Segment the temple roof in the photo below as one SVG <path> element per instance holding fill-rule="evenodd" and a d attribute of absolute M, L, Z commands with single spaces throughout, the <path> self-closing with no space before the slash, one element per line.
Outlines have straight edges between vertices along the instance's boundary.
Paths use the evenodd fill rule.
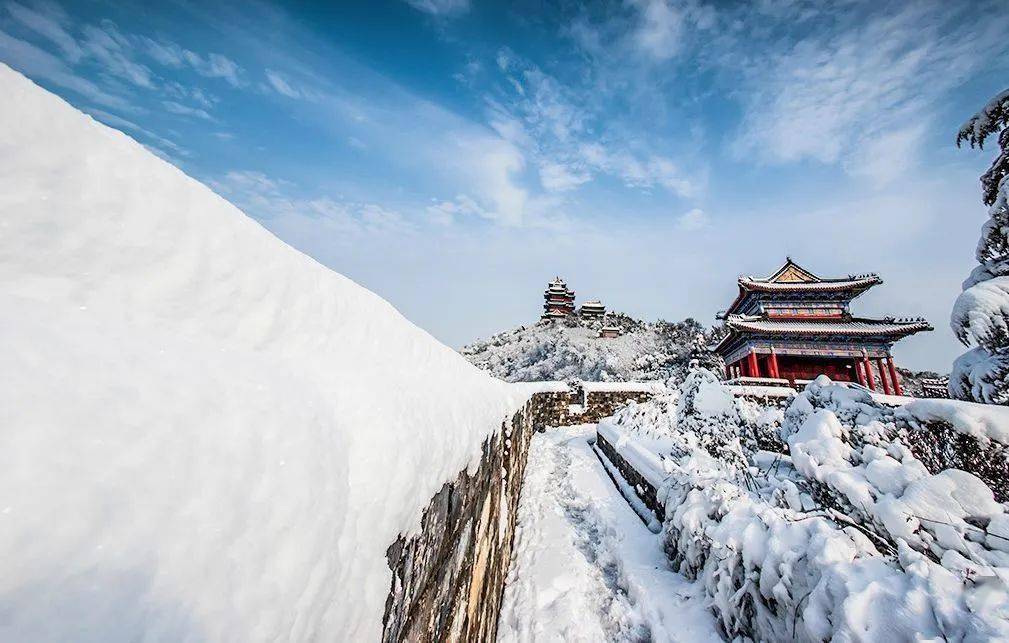
<path fill-rule="evenodd" d="M 774 319 L 737 315 L 729 315 L 726 320 L 726 325 L 732 330 L 768 333 L 799 334 L 846 334 L 869 335 L 893 335 L 904 336 L 921 331 L 930 331 L 934 329 L 925 319 L 885 319 L 851 318 L 847 320 L 816 320 Z"/>
<path fill-rule="evenodd" d="M 882 279 L 876 274 L 852 275 L 840 278 L 822 278 L 804 268 L 788 257 L 783 265 L 774 273 L 767 277 L 742 276 L 738 278 L 739 294 L 727 310 L 718 317 L 729 316 L 737 310 L 749 293 L 754 292 L 801 294 L 807 294 L 834 292 L 849 292 L 852 299 L 872 287 L 882 283 Z"/>
<path fill-rule="evenodd" d="M 714 347 L 716 351 L 738 335 L 751 333 L 770 335 L 802 337 L 829 335 L 847 335 L 867 337 L 883 337 L 894 340 L 923 331 L 930 331 L 934 329 L 925 319 L 882 319 L 852 318 L 844 320 L 820 320 L 768 319 L 763 317 L 736 315 L 729 315 L 724 322 L 731 331 Z"/>

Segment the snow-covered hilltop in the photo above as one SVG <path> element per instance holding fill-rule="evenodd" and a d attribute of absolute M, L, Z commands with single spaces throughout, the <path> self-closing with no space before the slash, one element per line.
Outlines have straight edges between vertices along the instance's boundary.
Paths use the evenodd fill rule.
<path fill-rule="evenodd" d="M 618 313 L 608 313 L 605 325 L 620 328 L 620 337 L 602 338 L 598 334 L 604 322 L 583 320 L 573 316 L 554 321 L 544 321 L 503 332 L 483 341 L 476 342 L 462 349 L 461 353 L 475 365 L 506 381 L 570 380 L 601 381 L 682 380 L 692 362 L 707 367 L 717 366 L 719 360 L 707 348 L 712 336 L 701 324 L 691 319 L 676 323 L 661 321 L 646 323 Z"/>
<path fill-rule="evenodd" d="M 399 534 L 416 528 L 425 505 L 444 482 L 479 459 L 482 441 L 517 404 L 509 387 L 481 372 L 402 317 L 387 302 L 282 243 L 235 207 L 118 131 L 104 127 L 7 67 L 0 69 L 0 346 L 0 437 L 0 595 L 4 596 L 3 640 L 377 640 L 391 580 L 385 550 Z"/>

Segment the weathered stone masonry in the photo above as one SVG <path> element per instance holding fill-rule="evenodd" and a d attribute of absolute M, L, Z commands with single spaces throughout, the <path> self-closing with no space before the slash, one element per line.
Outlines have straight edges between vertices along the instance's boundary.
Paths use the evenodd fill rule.
<path fill-rule="evenodd" d="M 485 442 L 480 467 L 471 475 L 464 471 L 442 487 L 425 510 L 420 533 L 408 539 L 401 536 L 386 552 L 394 580 L 385 606 L 383 641 L 489 641 L 495 639 L 500 605 L 511 559 L 519 498 L 524 475 L 530 439 L 534 431 L 547 427 L 598 421 L 631 399 L 643 401 L 651 395 L 638 391 L 590 391 L 553 391 L 534 393 L 523 407 Z M 571 414 L 570 404 L 582 405 L 582 412 Z"/>

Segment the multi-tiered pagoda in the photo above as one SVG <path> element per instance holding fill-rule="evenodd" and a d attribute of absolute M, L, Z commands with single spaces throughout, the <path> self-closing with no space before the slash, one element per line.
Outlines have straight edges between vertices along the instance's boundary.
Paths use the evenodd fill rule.
<path fill-rule="evenodd" d="M 541 319 L 553 319 L 562 318 L 575 313 L 575 292 L 568 288 L 566 282 L 558 276 L 553 281 L 549 283 L 544 293 L 544 311 Z"/>
<path fill-rule="evenodd" d="M 583 303 L 579 310 L 579 315 L 582 319 L 591 320 L 599 320 L 604 319 L 606 312 L 605 306 L 598 300 L 590 300 Z"/>
<path fill-rule="evenodd" d="M 924 319 L 873 319 L 854 317 L 850 311 L 850 301 L 882 281 L 876 274 L 870 274 L 828 279 L 818 277 L 789 259 L 777 272 L 766 278 L 739 277 L 739 294 L 728 310 L 718 314 L 728 332 L 715 348 L 726 364 L 726 377 L 768 378 L 788 381 L 792 386 L 824 374 L 834 380 L 856 382 L 876 391 L 876 374 L 873 370 L 874 362 L 883 392 L 903 394 L 891 353 L 892 345 L 899 339 L 921 331 L 934 330 Z"/>

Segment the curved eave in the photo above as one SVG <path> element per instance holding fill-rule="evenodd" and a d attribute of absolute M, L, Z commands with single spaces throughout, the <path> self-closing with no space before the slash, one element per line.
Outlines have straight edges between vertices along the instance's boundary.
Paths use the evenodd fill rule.
<path fill-rule="evenodd" d="M 925 321 L 900 322 L 860 319 L 856 318 L 850 322 L 842 324 L 811 322 L 806 321 L 777 323 L 778 327 L 768 327 L 766 320 L 729 320 L 725 322 L 729 332 L 711 349 L 717 351 L 729 342 L 743 335 L 757 335 L 786 338 L 791 337 L 809 338 L 814 337 L 875 337 L 895 341 L 916 333 L 934 330 L 931 324 Z"/>
<path fill-rule="evenodd" d="M 742 277 L 738 279 L 739 292 L 737 296 L 721 318 L 725 318 L 734 313 L 745 299 L 748 293 L 797 294 L 834 293 L 850 292 L 850 299 L 856 298 L 872 287 L 882 284 L 882 279 L 874 274 L 862 278 L 852 279 L 825 280 L 817 282 L 770 282 L 749 277 Z"/>

